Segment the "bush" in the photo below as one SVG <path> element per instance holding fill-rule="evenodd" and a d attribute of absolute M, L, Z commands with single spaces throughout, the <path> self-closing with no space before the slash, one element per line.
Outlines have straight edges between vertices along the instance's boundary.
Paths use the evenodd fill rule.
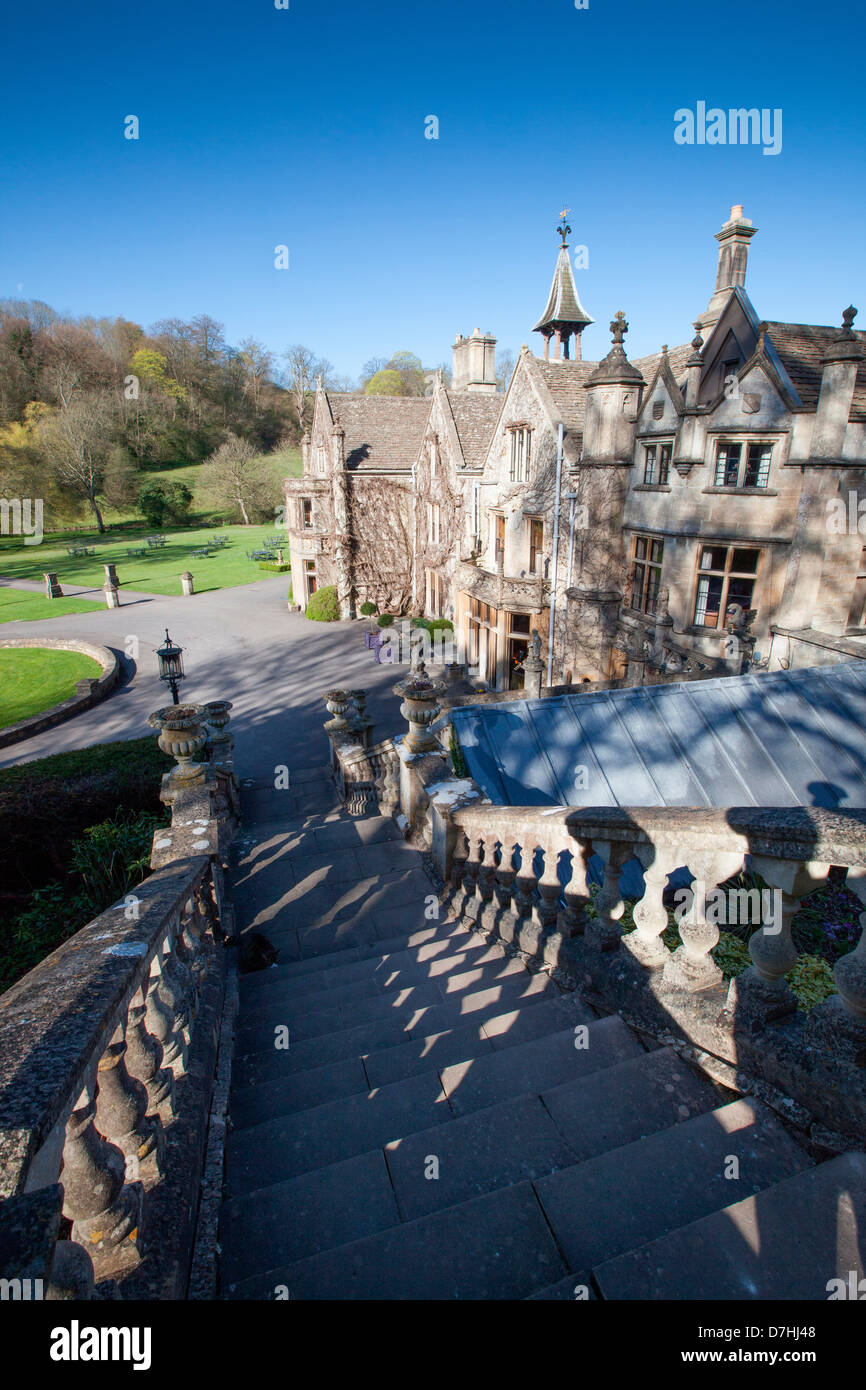
<path fill-rule="evenodd" d="M 453 623 L 448 619 L 442 618 L 438 618 L 431 621 L 430 626 L 431 633 L 437 630 L 449 631 L 453 632 L 454 628 Z"/>
<path fill-rule="evenodd" d="M 326 586 L 313 593 L 306 607 L 306 617 L 312 621 L 327 622 L 340 620 L 340 610 L 335 586 Z"/>
<path fill-rule="evenodd" d="M 62 882 L 53 882 L 32 892 L 24 909 L 5 925 L 2 934 L 4 948 L 0 956 L 0 990 L 6 989 L 96 916 L 139 884 L 148 874 L 153 833 L 165 820 L 165 814 L 118 812 L 115 817 L 86 828 L 82 837 L 71 845 L 70 871 Z"/>
<path fill-rule="evenodd" d="M 377 612 L 377 605 L 370 601 L 365 601 L 360 607 L 360 612 L 362 616 L 371 616 Z"/>
<path fill-rule="evenodd" d="M 192 493 L 186 485 L 180 482 L 172 482 L 167 485 L 159 482 L 152 482 L 144 485 L 140 490 L 138 496 L 138 506 L 149 526 L 161 526 L 166 520 L 185 525 L 189 518 L 189 512 L 193 497 Z"/>
<path fill-rule="evenodd" d="M 286 573 L 291 571 L 291 563 L 286 563 L 280 564 L 275 561 L 258 561 L 258 568 L 261 570 L 276 573 Z"/>
<path fill-rule="evenodd" d="M 832 969 L 825 959 L 811 955 L 804 955 L 799 957 L 795 965 L 786 977 L 788 983 L 798 1002 L 798 1009 L 803 1012 L 807 1012 L 837 991 Z"/>
<path fill-rule="evenodd" d="M 394 615 L 388 613 L 384 613 L 377 619 L 377 624 L 380 629 L 390 627 L 394 621 Z"/>

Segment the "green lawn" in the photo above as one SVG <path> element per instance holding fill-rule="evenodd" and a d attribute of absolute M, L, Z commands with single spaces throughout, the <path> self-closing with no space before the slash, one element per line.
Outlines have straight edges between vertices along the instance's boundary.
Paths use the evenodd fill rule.
<path fill-rule="evenodd" d="M 42 594 L 20 590 L 0 587 L 0 624 L 16 621 L 32 621 L 91 611 L 105 610 L 104 604 L 77 597 L 66 597 L 50 600 Z"/>
<path fill-rule="evenodd" d="M 87 678 L 98 678 L 103 671 L 98 662 L 80 653 L 53 649 L 29 648 L 0 648 L 0 727 L 5 727 L 43 711 L 73 695 L 77 681 Z"/>
<path fill-rule="evenodd" d="M 121 535 L 76 532 L 47 535 L 39 546 L 28 546 L 16 538 L 0 538 L 0 575 L 14 579 L 41 579 L 44 571 L 56 570 L 60 583 L 99 588 L 104 584 L 104 563 L 115 562 L 121 588 L 165 595 L 181 595 L 180 575 L 187 570 L 193 574 L 197 593 L 247 584 L 273 576 L 259 569 L 258 562 L 246 559 L 246 552 L 263 549 L 266 536 L 280 533 L 280 526 L 272 523 L 261 526 L 234 526 L 186 528 L 156 528 L 167 537 L 165 548 L 147 550 L 143 556 L 127 556 L 127 550 L 143 547 L 152 527 L 125 528 Z M 60 604 L 77 600 L 47 600 L 32 596 L 39 616 L 53 616 L 63 611 L 85 611 L 72 608 L 62 610 Z M 229 545 L 207 557 L 193 557 L 190 552 L 217 535 L 228 539 Z M 66 554 L 66 545 L 94 546 L 96 553 L 83 559 Z M 0 591 L 0 603 L 13 591 L 4 589 Z M 288 564 L 288 538 L 285 534 L 284 555 Z M 51 611 L 42 613 L 40 604 Z"/>
<path fill-rule="evenodd" d="M 200 481 L 202 474 L 202 464 L 176 464 L 157 469 L 147 469 L 142 472 L 138 481 L 140 486 L 153 482 L 169 483 L 176 482 L 185 484 L 193 494 L 191 513 L 192 519 L 203 523 L 217 516 L 226 516 L 225 507 L 215 500 L 204 483 Z M 283 498 L 282 481 L 287 476 L 299 477 L 302 472 L 302 462 L 300 448 L 291 448 L 284 451 L 262 456 L 272 475 L 274 486 L 274 506 L 281 505 Z M 133 505 L 120 509 L 108 507 L 103 511 L 106 524 L 121 524 L 125 522 L 142 522 L 141 514 Z"/>

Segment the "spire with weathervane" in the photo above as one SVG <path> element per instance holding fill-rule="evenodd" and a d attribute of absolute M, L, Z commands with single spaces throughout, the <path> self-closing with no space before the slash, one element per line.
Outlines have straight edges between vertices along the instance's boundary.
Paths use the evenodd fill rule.
<path fill-rule="evenodd" d="M 575 341 L 574 360 L 581 360 L 581 332 L 593 319 L 585 311 L 580 303 L 568 250 L 567 237 L 572 230 L 567 221 L 569 209 L 563 209 L 557 231 L 561 238 L 561 243 L 548 302 L 544 313 L 533 330 L 541 333 L 545 339 L 545 359 L 557 361 L 570 358 L 570 339 L 573 334 Z M 550 352 L 551 338 L 554 343 L 554 352 L 552 360 Z"/>

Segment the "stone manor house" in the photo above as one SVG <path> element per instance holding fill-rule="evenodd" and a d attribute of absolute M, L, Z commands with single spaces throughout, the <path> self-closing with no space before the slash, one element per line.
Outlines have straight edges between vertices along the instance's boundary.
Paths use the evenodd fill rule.
<path fill-rule="evenodd" d="M 294 598 L 303 607 L 317 587 L 335 584 L 343 617 L 353 617 L 366 599 L 390 611 L 451 618 L 466 658 L 492 690 L 519 688 L 531 633 L 541 634 L 547 685 L 614 679 L 642 671 L 774 669 L 842 660 L 866 651 L 866 551 L 858 524 L 866 463 L 866 334 L 853 329 L 854 308 L 845 309 L 840 328 L 761 319 L 745 289 L 749 246 L 757 229 L 737 205 L 718 233 L 716 284 L 688 342 L 629 362 L 623 342 L 629 325 L 621 311 L 612 319 L 612 348 L 600 363 L 581 358 L 581 333 L 592 320 L 580 303 L 569 255 L 565 219 L 549 299 L 534 329 L 544 340 L 543 356 L 524 346 L 506 391 L 498 390 L 494 372 L 495 338 L 477 331 L 454 342 L 452 387 L 439 374 L 426 398 L 395 398 L 317 391 L 311 429 L 303 440 L 303 476 L 285 481 Z"/>

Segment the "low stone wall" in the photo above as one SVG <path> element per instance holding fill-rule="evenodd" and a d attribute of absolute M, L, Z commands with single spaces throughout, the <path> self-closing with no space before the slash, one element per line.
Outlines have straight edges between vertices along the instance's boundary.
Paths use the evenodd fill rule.
<path fill-rule="evenodd" d="M 120 670 L 117 658 L 110 649 L 81 639 L 33 638 L 0 638 L 0 648 L 36 648 L 74 651 L 92 658 L 104 668 L 101 677 L 79 681 L 76 687 L 76 694 L 64 701 L 36 715 L 0 730 L 0 748 L 25 740 L 59 724 L 100 702 L 113 690 L 119 680 Z"/>

